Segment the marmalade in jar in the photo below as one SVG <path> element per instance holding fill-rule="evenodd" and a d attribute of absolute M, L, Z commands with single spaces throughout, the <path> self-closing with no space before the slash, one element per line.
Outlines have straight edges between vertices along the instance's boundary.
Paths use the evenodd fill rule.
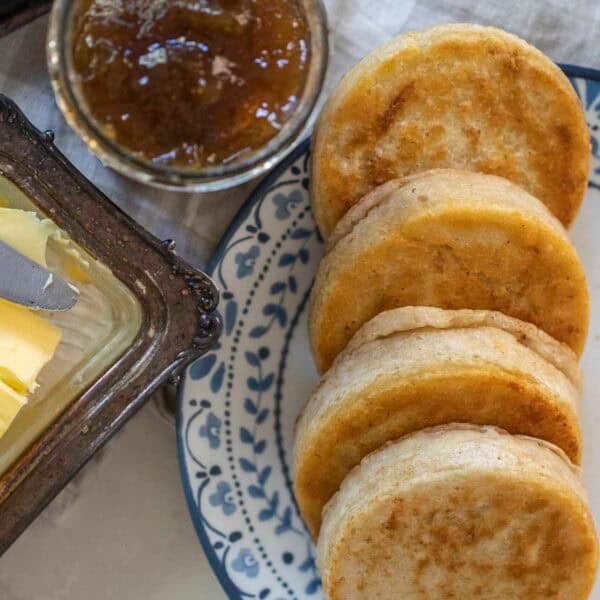
<path fill-rule="evenodd" d="M 73 39 L 72 58 L 80 93 L 88 111 L 107 137 L 136 155 L 158 164 L 182 168 L 211 168 L 242 160 L 274 137 L 297 108 L 304 85 L 310 57 L 309 30 L 302 10 L 295 0 L 85 0 L 76 16 Z"/>

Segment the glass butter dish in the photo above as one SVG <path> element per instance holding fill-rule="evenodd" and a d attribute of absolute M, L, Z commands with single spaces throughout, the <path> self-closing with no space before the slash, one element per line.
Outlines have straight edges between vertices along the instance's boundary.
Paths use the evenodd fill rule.
<path fill-rule="evenodd" d="M 53 144 L 52 133 L 39 133 L 10 100 L 0 95 L 0 204 L 5 208 L 25 209 L 52 221 L 68 239 L 49 241 L 47 256 L 49 269 L 78 287 L 81 295 L 74 309 L 60 313 L 40 313 L 60 328 L 63 336 L 52 360 L 41 370 L 38 389 L 31 395 L 5 435 L 0 438 L 0 554 L 4 551 L 101 445 L 138 409 L 153 390 L 215 344 L 220 332 L 220 318 L 215 311 L 219 294 L 209 278 L 176 257 L 172 243 L 158 241 L 126 216 L 69 164 Z"/>

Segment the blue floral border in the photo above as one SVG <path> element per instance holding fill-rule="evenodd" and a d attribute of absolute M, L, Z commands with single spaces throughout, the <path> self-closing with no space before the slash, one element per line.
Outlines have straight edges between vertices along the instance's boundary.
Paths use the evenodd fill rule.
<path fill-rule="evenodd" d="M 233 583 L 224 566 L 223 558 L 219 558 L 206 531 L 208 524 L 204 522 L 198 510 L 198 500 L 195 496 L 192 485 L 185 468 L 185 458 L 187 453 L 185 440 L 186 430 L 183 421 L 182 409 L 186 382 L 184 378 L 179 387 L 176 418 L 177 424 L 177 441 L 180 467 L 183 485 L 187 503 L 196 531 L 209 562 L 228 597 L 233 600 L 245 600 L 246 594 Z M 207 272 L 214 277 L 218 284 L 223 284 L 219 276 L 219 266 L 224 256 L 232 250 L 230 243 L 233 236 L 238 232 L 239 228 L 249 217 L 257 205 L 263 201 L 266 194 L 278 186 L 282 174 L 296 161 L 308 152 L 310 145 L 310 139 L 306 139 L 291 152 L 257 187 L 247 201 L 243 204 L 222 238 L 207 268 Z M 235 257 L 239 275 L 244 277 L 246 269 L 250 269 L 257 257 L 252 255 L 252 247 L 249 252 Z M 279 527 L 289 527 L 289 510 L 280 515 Z M 226 490 L 221 490 L 221 497 L 213 499 L 222 505 L 223 511 L 227 510 Z M 222 295 L 225 305 L 225 313 L 234 303 L 229 301 L 228 290 L 224 289 Z M 313 558 L 309 556 L 302 566 L 312 570 L 316 569 Z M 218 379 L 224 377 L 220 365 L 214 372 L 215 384 L 219 384 Z M 256 211 L 256 229 L 261 230 L 260 211 Z M 263 473 L 258 473 L 256 494 L 261 491 L 260 477 Z M 240 566 L 250 570 L 254 567 L 252 560 Z M 250 444 L 250 437 L 254 434 L 249 430 L 245 436 L 246 444 Z M 272 320 L 285 318 L 274 310 Z M 260 356 L 248 357 L 259 366 Z M 204 409 L 208 410 L 211 406 L 199 406 L 198 415 Z M 237 557 L 243 561 L 246 557 L 241 556 Z M 231 314 L 229 320 L 226 313 L 226 321 L 231 321 Z M 317 578 L 313 586 L 319 583 Z M 257 386 L 261 382 L 257 379 Z M 206 434 L 211 434 L 207 429 Z"/>
<path fill-rule="evenodd" d="M 178 390 L 177 416 L 177 442 L 181 475 L 187 503 L 196 531 L 206 555 L 225 592 L 230 600 L 244 600 L 245 594 L 233 584 L 226 571 L 221 560 L 217 555 L 205 530 L 206 525 L 198 513 L 197 502 L 185 466 L 185 447 L 182 412 L 183 398 L 185 394 L 185 377 Z M 257 204 L 263 200 L 267 191 L 271 190 L 285 170 L 309 150 L 311 139 L 307 139 L 294 149 L 261 183 L 242 206 L 224 234 L 207 268 L 209 274 L 214 275 L 225 253 L 230 250 L 229 242 Z M 559 64 L 569 78 L 574 79 L 580 78 L 595 82 L 590 98 L 590 90 L 587 90 L 587 97 L 581 100 L 587 108 L 600 94 L 600 70 L 587 68 L 566 64 Z M 215 502 L 220 502 L 223 506 L 223 511 L 227 510 L 226 494 L 224 490 L 220 490 L 223 497 L 215 498 Z M 592 152 L 595 158 L 600 159 L 600 148 L 593 138 L 592 143 Z M 245 562 L 245 557 L 240 554 L 237 560 L 243 562 L 240 566 L 247 570 L 254 568 L 253 564 Z M 238 267 L 243 272 L 246 260 L 255 260 L 251 254 L 240 259 Z M 600 187 L 600 181 L 591 180 L 590 185 L 594 187 Z M 251 444 L 252 432 L 247 432 L 246 443 Z M 593 170 L 592 175 L 600 178 L 600 168 Z M 272 316 L 274 321 L 280 317 L 275 310 Z M 259 358 L 253 357 L 258 367 L 260 362 Z"/>

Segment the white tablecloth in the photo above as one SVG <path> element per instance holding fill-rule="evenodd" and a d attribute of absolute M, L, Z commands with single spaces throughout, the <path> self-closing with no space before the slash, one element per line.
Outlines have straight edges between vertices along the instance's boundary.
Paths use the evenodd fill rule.
<path fill-rule="evenodd" d="M 149 403 L 76 478 L 0 560 L 0 600 L 138 600 L 189 599 L 216 600 L 224 597 L 204 558 L 187 513 L 179 478 L 174 430 Z M 327 0 L 334 43 L 328 87 L 332 86 L 350 65 L 381 42 L 402 31 L 452 21 L 497 25 L 524 37 L 558 61 L 600 67 L 600 1 L 585 0 Z M 128 181 L 104 168 L 65 124 L 53 100 L 45 64 L 44 50 L 47 19 L 43 18 L 0 41 L 0 92 L 13 97 L 39 129 L 55 129 L 57 145 L 88 177 L 123 208 L 160 238 L 176 238 L 180 252 L 199 267 L 206 261 L 227 224 L 252 185 L 232 191 L 208 195 L 174 194 L 153 190 Z"/>

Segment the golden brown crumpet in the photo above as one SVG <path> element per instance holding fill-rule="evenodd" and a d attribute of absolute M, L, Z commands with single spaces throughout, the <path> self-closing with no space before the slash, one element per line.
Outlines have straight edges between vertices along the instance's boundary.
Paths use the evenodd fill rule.
<path fill-rule="evenodd" d="M 385 181 L 433 168 L 458 168 L 503 176 L 516 183 L 541 200 L 566 227 L 574 220 L 586 189 L 590 156 L 589 134 L 582 109 L 571 84 L 561 70 L 539 51 L 519 38 L 498 29 L 466 24 L 452 24 L 401 36 L 370 54 L 346 75 L 325 106 L 316 129 L 312 166 L 312 204 L 315 217 L 325 239 L 345 212 L 365 194 Z"/>
<path fill-rule="evenodd" d="M 326 510 L 317 553 L 325 595 L 330 600 L 405 600 L 460 599 L 479 600 L 527 599 L 586 600 L 591 591 L 597 566 L 598 548 L 594 525 L 577 472 L 558 449 L 534 439 L 511 435 L 496 429 L 455 425 L 415 433 L 369 456 L 346 480 Z"/>
<path fill-rule="evenodd" d="M 402 436 L 427 427 L 455 422 L 500 426 L 513 433 L 530 435 L 553 443 L 563 449 L 575 463 L 581 459 L 581 435 L 577 412 L 580 375 L 573 352 L 532 326 L 495 313 L 483 311 L 450 311 L 421 307 L 408 307 L 383 313 L 360 330 L 323 378 L 298 421 L 294 458 L 294 484 L 296 496 L 303 517 L 313 535 L 318 533 L 323 508 L 348 474 L 367 454 Z"/>
<path fill-rule="evenodd" d="M 368 195 L 342 218 L 333 234 L 326 254 L 319 267 L 312 293 L 309 327 L 312 348 L 318 368 L 324 372 L 358 329 L 378 313 L 394 308 L 421 305 L 452 309 L 464 308 L 494 310 L 534 324 L 559 341 L 568 344 L 579 356 L 585 344 L 589 318 L 589 298 L 584 270 L 564 228 L 539 201 L 505 179 L 494 176 L 453 170 L 436 170 L 407 179 L 388 182 Z"/>

